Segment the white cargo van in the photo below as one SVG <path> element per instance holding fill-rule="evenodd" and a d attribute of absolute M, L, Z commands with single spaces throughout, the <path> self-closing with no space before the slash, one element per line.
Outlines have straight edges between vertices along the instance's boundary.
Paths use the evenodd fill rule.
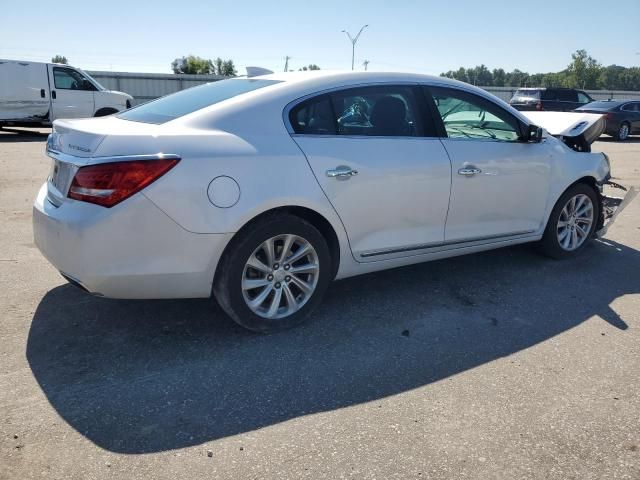
<path fill-rule="evenodd" d="M 54 120 L 61 118 L 81 118 L 108 115 L 130 108 L 133 97 L 125 93 L 107 90 L 82 70 L 67 65 L 0 59 L 0 126 L 50 126 Z"/>

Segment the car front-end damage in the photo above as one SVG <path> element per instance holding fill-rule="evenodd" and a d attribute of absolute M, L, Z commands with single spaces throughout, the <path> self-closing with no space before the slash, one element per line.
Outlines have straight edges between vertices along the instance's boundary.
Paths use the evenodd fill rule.
<path fill-rule="evenodd" d="M 546 130 L 551 135 L 559 139 L 575 151 L 584 152 L 590 152 L 592 143 L 603 133 L 606 127 L 606 123 L 605 116 L 600 114 L 569 112 L 551 112 L 527 111 L 521 113 L 527 117 L 530 121 Z"/>
<path fill-rule="evenodd" d="M 604 236 L 617 217 L 623 210 L 638 194 L 638 190 L 634 188 L 628 188 L 610 180 L 609 176 L 602 182 L 597 183 L 600 191 L 600 195 L 601 205 L 599 222 L 596 229 L 596 235 L 599 239 Z M 610 190 L 615 190 L 620 191 L 620 195 L 613 195 L 609 194 Z"/>

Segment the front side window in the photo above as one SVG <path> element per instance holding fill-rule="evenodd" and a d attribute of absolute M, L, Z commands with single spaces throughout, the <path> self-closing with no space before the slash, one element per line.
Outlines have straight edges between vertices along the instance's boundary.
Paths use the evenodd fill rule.
<path fill-rule="evenodd" d="M 481 139 L 503 141 L 518 141 L 520 137 L 518 121 L 510 114 L 491 102 L 476 95 L 454 89 L 438 87 L 429 87 L 428 91 L 432 96 L 447 135 L 450 138 Z"/>
<path fill-rule="evenodd" d="M 73 69 L 58 67 L 53 67 L 54 84 L 56 89 L 60 89 L 94 91 L 96 90 L 95 86 L 86 78 L 81 74 Z"/>
<path fill-rule="evenodd" d="M 298 134 L 358 136 L 383 136 L 388 137 L 435 136 L 435 126 L 429 125 L 425 128 L 419 102 L 416 97 L 416 88 L 411 86 L 385 86 L 376 86 L 351 88 L 325 94 L 303 102 L 292 109 L 289 118 L 294 132 Z"/>
<path fill-rule="evenodd" d="M 584 104 L 589 103 L 592 101 L 590 97 L 588 97 L 585 93 L 581 92 L 578 92 L 578 102 Z"/>

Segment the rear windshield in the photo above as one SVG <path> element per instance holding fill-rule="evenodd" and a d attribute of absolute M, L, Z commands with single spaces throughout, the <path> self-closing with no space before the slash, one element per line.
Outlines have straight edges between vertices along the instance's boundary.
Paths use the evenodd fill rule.
<path fill-rule="evenodd" d="M 126 111 L 116 116 L 122 119 L 146 123 L 161 124 L 233 97 L 280 82 L 275 80 L 249 79 L 244 79 L 230 79 L 213 82 L 184 90 L 144 104 Z"/>
<path fill-rule="evenodd" d="M 602 101 L 595 101 L 597 102 L 592 102 L 587 105 L 583 106 L 585 107 L 580 107 L 580 109 L 591 110 L 595 109 L 604 110 L 608 110 L 613 108 L 619 105 L 618 103 Z"/>
<path fill-rule="evenodd" d="M 540 90 L 517 90 L 510 101 L 515 102 L 519 102 L 536 101 L 540 99 Z"/>

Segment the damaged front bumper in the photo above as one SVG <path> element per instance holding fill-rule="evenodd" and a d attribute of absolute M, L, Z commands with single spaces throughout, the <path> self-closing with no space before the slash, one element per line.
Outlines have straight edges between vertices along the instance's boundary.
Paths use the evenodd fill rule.
<path fill-rule="evenodd" d="M 600 220 L 596 231 L 596 235 L 599 239 L 607 233 L 608 229 L 613 223 L 619 214 L 638 194 L 638 190 L 631 188 L 627 188 L 610 180 L 606 180 L 600 184 L 601 190 L 601 209 Z M 615 196 L 605 195 L 603 191 L 605 185 L 625 192 L 622 196 Z"/>

